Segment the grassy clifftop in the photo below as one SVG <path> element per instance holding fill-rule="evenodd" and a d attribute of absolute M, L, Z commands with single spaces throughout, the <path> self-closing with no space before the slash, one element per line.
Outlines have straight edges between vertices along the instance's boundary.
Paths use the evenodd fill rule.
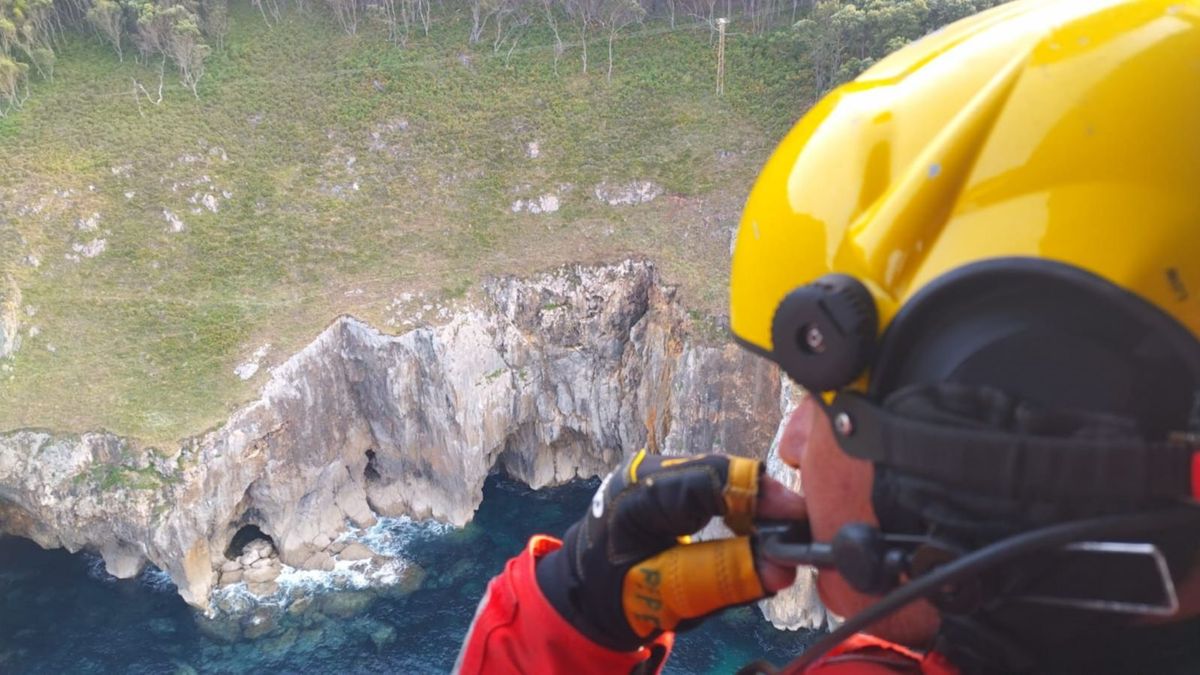
<path fill-rule="evenodd" d="M 774 144 L 811 98 L 806 80 L 763 39 L 730 38 L 725 97 L 713 95 L 715 57 L 706 29 L 647 24 L 616 44 L 617 60 L 611 83 L 604 76 L 603 42 L 593 46 L 591 73 L 579 73 L 578 50 L 568 50 L 556 65 L 550 36 L 533 34 L 509 56 L 466 46 L 464 26 L 448 18 L 401 50 L 368 30 L 351 39 L 326 18 L 295 12 L 270 29 L 249 6 L 237 6 L 225 47 L 212 56 L 196 99 L 168 75 L 162 104 L 134 96 L 135 80 L 155 95 L 158 66 L 123 62 L 91 36 L 68 36 L 52 82 L 38 82 L 23 109 L 0 121 L 0 294 L 19 294 L 20 350 L 0 364 L 0 431 L 36 425 L 62 431 L 107 430 L 162 444 L 217 424 L 260 385 L 265 368 L 246 380 L 234 372 L 240 363 L 276 363 L 307 342 L 337 314 L 347 312 L 394 331 L 438 318 L 439 309 L 464 300 L 483 276 L 637 255 L 654 259 L 690 306 L 701 312 L 723 312 L 730 234 L 753 177 Z M 608 204 L 654 196 L 646 204 Z"/>

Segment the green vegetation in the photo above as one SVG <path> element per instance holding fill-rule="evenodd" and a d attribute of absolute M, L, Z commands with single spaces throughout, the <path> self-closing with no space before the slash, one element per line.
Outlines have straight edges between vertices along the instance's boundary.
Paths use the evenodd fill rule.
<path fill-rule="evenodd" d="M 230 6 L 220 31 L 207 27 L 203 5 L 195 11 L 206 49 L 189 77 L 128 33 L 113 43 L 96 16 L 92 30 L 55 30 L 52 77 L 29 74 L 20 84 L 21 103 L 0 120 L 0 293 L 19 287 L 22 347 L 0 365 L 0 430 L 36 426 L 63 431 L 107 430 L 166 446 L 220 422 L 260 387 L 267 368 L 244 382 L 233 370 L 268 342 L 275 363 L 310 341 L 336 315 L 346 312 L 395 331 L 417 306 L 462 298 L 486 274 L 524 274 L 571 262 L 609 261 L 632 255 L 653 258 L 690 307 L 707 314 L 723 313 L 730 237 L 749 186 L 773 145 L 817 94 L 808 33 L 790 29 L 790 3 L 768 3 L 781 21 L 769 25 L 750 11 L 729 26 L 724 97 L 714 95 L 715 48 L 702 3 L 646 3 L 665 9 L 611 34 L 592 26 L 592 68 L 584 74 L 575 16 L 561 10 L 505 24 L 496 17 L 474 45 L 472 3 L 434 5 L 426 36 L 417 1 L 407 27 L 362 18 L 352 32 L 322 6 L 282 8 L 265 0 Z M 634 181 L 650 181 L 664 190 L 654 202 L 612 207 L 596 197 L 597 185 L 624 187 Z M 559 208 L 533 213 L 527 204 L 553 195 Z M 13 46 L 4 58 L 28 71 L 32 62 Z M 611 36 L 616 56 L 609 78 L 606 49 Z M 0 18 L 11 12 L 13 0 L 0 0 Z"/>
<path fill-rule="evenodd" d="M 393 299 L 404 292 L 457 297 L 486 274 L 528 272 L 570 262 L 647 255 L 663 262 L 669 279 L 685 283 L 695 304 L 720 311 L 730 230 L 755 171 L 783 130 L 799 114 L 804 92 L 766 91 L 774 111 L 750 92 L 765 80 L 738 68 L 752 47 L 731 45 L 727 100 L 713 97 L 712 52 L 704 31 L 666 32 L 625 42 L 612 80 L 555 66 L 553 49 L 518 51 L 506 59 L 464 45 L 461 23 L 434 26 L 430 36 L 400 49 L 363 30 L 352 39 L 324 17 L 292 11 L 270 29 L 252 7 L 233 7 L 225 50 L 213 53 L 196 98 L 169 77 L 161 105 L 133 98 L 133 80 L 155 90 L 157 63 L 120 62 L 110 47 L 91 37 L 68 36 L 60 47 L 55 80 L 35 81 L 30 99 L 2 122 L 0 188 L 5 267 L 22 291 L 23 345 L 0 372 L 0 430 L 35 425 L 71 432 L 102 428 L 163 444 L 218 423 L 262 383 L 237 379 L 232 370 L 265 342 L 281 357 L 304 345 L 336 315 L 347 311 L 385 327 Z M 597 183 L 653 180 L 670 194 L 642 206 L 609 207 L 592 194 Z M 557 213 L 512 213 L 512 202 L 551 193 L 562 201 Z M 74 250 L 100 240 L 106 248 L 90 259 Z M 177 233 L 165 212 L 184 224 Z M 216 213 L 201 203 L 211 194 Z"/>

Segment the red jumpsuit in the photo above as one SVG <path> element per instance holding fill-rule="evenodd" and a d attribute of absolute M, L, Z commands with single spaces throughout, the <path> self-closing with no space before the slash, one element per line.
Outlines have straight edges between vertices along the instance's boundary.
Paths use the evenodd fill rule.
<path fill-rule="evenodd" d="M 561 547 L 559 540 L 540 535 L 531 538 L 524 552 L 508 561 L 503 571 L 490 582 L 467 635 L 454 672 L 464 675 L 522 673 L 566 673 L 580 675 L 640 672 L 659 673 L 674 642 L 674 633 L 665 633 L 648 646 L 632 652 L 616 652 L 598 645 L 582 635 L 559 615 L 543 595 L 537 584 L 534 567 L 537 559 Z M 898 645 L 860 634 L 823 657 L 803 672 L 810 675 L 957 675 L 958 671 L 948 661 L 936 654 L 921 655 Z"/>

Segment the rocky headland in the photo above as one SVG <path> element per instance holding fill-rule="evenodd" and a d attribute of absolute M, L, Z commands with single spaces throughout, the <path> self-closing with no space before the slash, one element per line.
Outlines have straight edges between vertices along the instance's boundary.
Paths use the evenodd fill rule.
<path fill-rule="evenodd" d="M 724 340 L 706 340 L 647 261 L 629 261 L 597 267 L 572 266 L 524 279 L 506 277 L 485 282 L 482 301 L 441 323 L 390 336 L 350 316 L 339 317 L 304 349 L 273 369 L 258 399 L 240 408 L 219 428 L 167 449 L 142 447 L 134 440 L 102 432 L 70 436 L 35 429 L 0 433 L 0 532 L 31 538 L 43 546 L 98 552 L 110 574 L 127 579 L 151 563 L 169 575 L 188 604 L 210 611 L 216 588 L 243 582 L 253 594 L 269 596 L 282 569 L 329 571 L 343 561 L 372 561 L 373 550 L 345 539 L 348 532 L 370 527 L 380 516 L 430 518 L 461 526 L 473 516 L 488 472 L 499 470 L 536 488 L 604 473 L 639 447 L 666 454 L 723 451 L 767 458 L 774 472 L 787 475 L 770 456 L 779 423 L 794 397 L 773 366 Z M 819 626 L 826 618 L 808 583 L 768 603 L 764 611 L 778 626 Z"/>

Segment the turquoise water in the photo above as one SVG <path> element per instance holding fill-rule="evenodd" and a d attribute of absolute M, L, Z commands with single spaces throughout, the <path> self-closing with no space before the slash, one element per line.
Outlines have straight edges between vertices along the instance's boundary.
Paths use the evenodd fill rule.
<path fill-rule="evenodd" d="M 165 575 L 151 568 L 136 579 L 119 581 L 107 576 L 97 556 L 42 550 L 27 540 L 0 537 L 0 673 L 437 673 L 449 671 L 487 581 L 533 532 L 560 534 L 585 508 L 597 483 L 592 480 L 535 492 L 514 482 L 493 476 L 485 486 L 483 503 L 472 524 L 460 530 L 402 520 L 389 521 L 373 532 L 372 546 L 384 546 L 412 561 L 423 574 L 410 576 L 407 583 L 383 589 L 330 591 L 297 583 L 285 604 L 260 607 L 231 618 L 208 622 L 185 605 Z M 765 657 L 779 664 L 794 656 L 814 634 L 776 631 L 753 608 L 737 608 L 680 637 L 668 673 L 729 673 L 753 658 Z"/>

